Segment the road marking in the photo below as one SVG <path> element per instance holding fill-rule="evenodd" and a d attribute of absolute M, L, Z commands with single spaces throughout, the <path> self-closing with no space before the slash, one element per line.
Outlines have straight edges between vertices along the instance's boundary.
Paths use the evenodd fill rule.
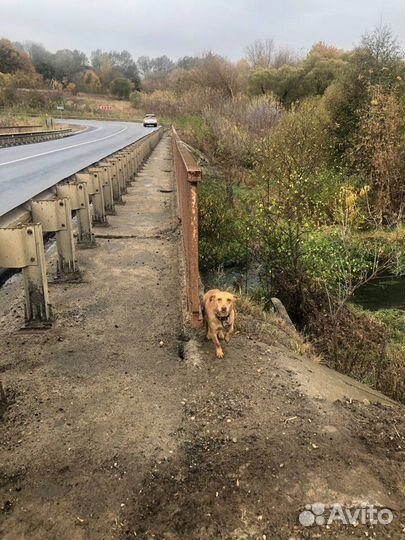
<path fill-rule="evenodd" d="M 105 140 L 113 137 L 129 129 L 125 127 L 117 132 L 107 136 L 91 141 L 80 143 L 75 144 L 41 153 L 30 156 L 28 156 L 14 160 L 6 162 L 0 163 L 0 167 L 3 166 L 19 162 L 54 153 L 81 146 L 91 144 Z"/>

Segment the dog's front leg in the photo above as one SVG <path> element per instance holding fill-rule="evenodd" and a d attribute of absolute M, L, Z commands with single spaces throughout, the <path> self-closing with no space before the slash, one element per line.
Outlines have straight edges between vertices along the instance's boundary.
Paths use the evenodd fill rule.
<path fill-rule="evenodd" d="M 226 333 L 225 334 L 224 339 L 226 343 L 229 343 L 230 339 L 231 339 L 235 332 L 234 322 L 235 318 L 233 312 L 232 314 L 230 324 L 228 329 Z"/>
<path fill-rule="evenodd" d="M 234 328 L 235 327 L 231 326 L 228 332 L 225 334 L 224 339 L 226 343 L 229 343 L 231 339 L 234 334 Z"/>
<path fill-rule="evenodd" d="M 224 357 L 224 353 L 219 341 L 217 333 L 216 332 L 210 334 L 209 337 L 213 342 L 215 346 L 215 351 L 217 359 L 218 358 L 222 358 Z"/>

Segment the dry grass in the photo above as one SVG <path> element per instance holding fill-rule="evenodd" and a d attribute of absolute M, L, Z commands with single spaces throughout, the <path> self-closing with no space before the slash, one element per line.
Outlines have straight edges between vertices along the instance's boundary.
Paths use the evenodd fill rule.
<path fill-rule="evenodd" d="M 24 126 L 26 125 L 42 127 L 44 123 L 43 119 L 39 117 L 32 117 L 21 115 L 15 115 L 6 113 L 6 114 L 0 116 L 0 128 L 4 128 L 12 126 Z"/>
<path fill-rule="evenodd" d="M 247 295 L 241 295 L 237 303 L 237 314 L 238 328 L 242 331 L 249 337 L 273 346 L 282 346 L 293 352 L 303 355 L 318 362 L 320 358 L 316 356 L 310 343 L 306 342 L 300 333 L 292 326 L 275 313 L 266 311 L 259 305 L 251 300 Z"/>

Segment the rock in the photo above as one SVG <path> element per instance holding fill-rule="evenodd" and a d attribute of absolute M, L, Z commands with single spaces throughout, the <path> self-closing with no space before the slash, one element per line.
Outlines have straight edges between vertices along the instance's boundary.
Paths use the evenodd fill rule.
<path fill-rule="evenodd" d="M 282 303 L 278 298 L 273 297 L 272 299 L 271 297 L 271 302 L 273 305 L 276 314 L 281 318 L 288 324 L 294 328 L 295 328 L 290 318 L 286 309 Z"/>

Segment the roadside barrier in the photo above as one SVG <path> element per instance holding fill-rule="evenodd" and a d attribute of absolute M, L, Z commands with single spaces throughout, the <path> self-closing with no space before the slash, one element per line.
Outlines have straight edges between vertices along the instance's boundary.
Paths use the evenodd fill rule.
<path fill-rule="evenodd" d="M 46 328 L 52 324 L 52 312 L 49 297 L 43 233 L 55 233 L 58 257 L 57 264 L 57 273 L 54 282 L 76 281 L 81 278 L 76 258 L 76 246 L 74 241 L 72 216 L 73 212 L 77 219 L 77 248 L 96 248 L 96 243 L 92 228 L 93 224 L 108 226 L 108 215 L 116 214 L 116 204 L 124 204 L 122 194 L 127 192 L 127 187 L 133 181 L 138 170 L 162 137 L 163 127 L 153 132 L 90 167 L 78 172 L 71 178 L 62 180 L 53 187 L 15 209 L 0 217 L 0 268 L 13 269 L 22 269 L 24 279 L 25 297 L 25 328 Z"/>
<path fill-rule="evenodd" d="M 191 153 L 186 146 L 180 139 L 173 126 L 172 131 L 172 144 L 174 168 L 177 186 L 178 204 L 180 215 L 184 254 L 186 278 L 186 290 L 187 308 L 191 324 L 194 328 L 202 326 L 202 319 L 201 306 L 199 292 L 200 287 L 199 266 L 198 237 L 198 213 L 197 186 L 202 177 L 202 172 Z"/>
<path fill-rule="evenodd" d="M 64 129 L 36 131 L 25 132 L 21 133 L 0 133 L 0 147 L 7 147 L 46 141 L 52 140 L 76 134 L 71 128 L 64 128 Z"/>

